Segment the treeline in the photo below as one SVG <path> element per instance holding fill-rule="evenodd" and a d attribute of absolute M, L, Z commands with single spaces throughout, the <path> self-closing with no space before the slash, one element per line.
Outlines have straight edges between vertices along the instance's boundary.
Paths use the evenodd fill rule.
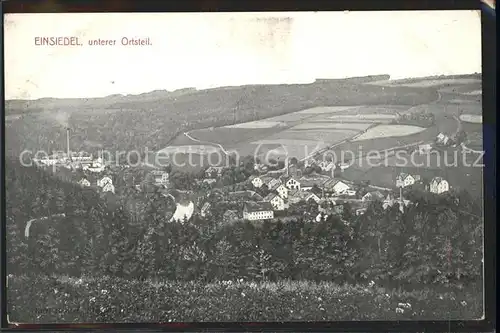
<path fill-rule="evenodd" d="M 13 274 L 28 272 L 37 274 L 102 275 L 136 279 L 155 278 L 174 280 L 200 280 L 207 281 L 237 279 L 260 280 L 302 279 L 344 282 L 377 281 L 381 282 L 454 284 L 480 281 L 482 270 L 482 228 L 481 209 L 465 192 L 454 195 L 438 197 L 414 193 L 411 199 L 415 204 L 401 213 L 396 204 L 392 209 L 384 210 L 380 203 L 373 203 L 364 216 L 331 217 L 319 223 L 299 218 L 288 222 L 272 221 L 253 223 L 246 221 L 223 225 L 218 214 L 206 219 L 196 216 L 188 223 L 170 223 L 152 204 L 143 206 L 136 219 L 131 219 L 121 206 L 111 209 L 94 194 L 84 194 L 81 189 L 53 182 L 39 171 L 21 168 L 8 168 L 7 213 L 9 231 L 8 242 L 8 270 Z M 68 211 L 68 218 L 48 220 L 36 227 L 28 240 L 24 236 L 25 221 L 38 209 L 39 214 L 50 206 L 52 212 Z M 46 192 L 54 194 L 43 197 Z"/>

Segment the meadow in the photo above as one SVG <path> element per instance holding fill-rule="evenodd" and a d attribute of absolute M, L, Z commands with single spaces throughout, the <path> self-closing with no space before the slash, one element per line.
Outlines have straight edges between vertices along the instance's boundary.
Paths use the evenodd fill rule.
<path fill-rule="evenodd" d="M 9 308 L 10 320 L 14 322 L 45 323 L 66 323 L 83 322 L 87 323 L 110 322 L 128 323 L 137 322 L 239 322 L 322 321 L 385 320 L 468 320 L 476 319 L 482 316 L 481 288 L 476 288 L 425 288 L 418 290 L 405 290 L 374 285 L 341 285 L 330 282 L 291 281 L 271 282 L 255 282 L 239 280 L 230 280 L 213 283 L 164 281 L 156 279 L 137 281 L 106 277 L 91 277 L 73 278 L 62 276 L 12 276 L 9 280 Z"/>
<path fill-rule="evenodd" d="M 419 133 L 427 129 L 422 127 L 406 125 L 379 125 L 370 129 L 366 132 L 357 137 L 354 141 L 360 141 L 369 140 L 388 137 L 402 137 L 411 135 Z"/>

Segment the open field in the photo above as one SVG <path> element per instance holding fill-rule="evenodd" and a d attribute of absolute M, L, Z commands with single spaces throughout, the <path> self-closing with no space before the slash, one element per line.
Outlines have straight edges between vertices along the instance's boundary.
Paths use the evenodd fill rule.
<path fill-rule="evenodd" d="M 403 87 L 422 88 L 437 87 L 445 85 L 459 85 L 478 84 L 482 83 L 480 79 L 472 78 L 438 78 L 432 79 L 428 78 L 416 79 L 400 80 L 390 80 L 374 81 L 366 83 L 372 85 L 377 85 L 389 87 L 394 87 L 396 86 Z"/>
<path fill-rule="evenodd" d="M 393 114 L 369 114 L 357 113 L 359 114 L 349 115 L 337 115 L 329 117 L 329 119 L 331 119 L 341 121 L 350 121 L 350 119 L 362 120 L 375 122 L 379 121 L 383 121 L 395 119 L 397 118 L 397 115 Z"/>
<path fill-rule="evenodd" d="M 321 129 L 326 131 L 330 130 L 342 130 L 361 131 L 366 129 L 370 127 L 372 123 L 341 122 L 335 123 L 337 122 L 321 122 L 310 122 L 292 127 L 292 129 L 282 132 L 285 133 L 289 131 L 308 130 L 314 130 Z"/>
<path fill-rule="evenodd" d="M 425 130 L 425 128 L 416 126 L 404 125 L 380 125 L 370 129 L 365 133 L 364 133 L 352 141 L 358 141 L 369 140 L 388 137 L 395 137 L 406 136 L 414 134 L 419 133 Z"/>
<path fill-rule="evenodd" d="M 353 110 L 359 108 L 355 106 L 329 106 L 331 107 L 326 106 L 324 107 L 316 107 L 296 112 L 299 114 L 311 115 L 320 114 L 326 114 Z"/>
<path fill-rule="evenodd" d="M 256 121 L 237 124 L 225 126 L 225 128 L 232 128 L 251 129 L 270 128 L 277 127 L 281 127 L 287 125 L 283 122 L 280 122 L 264 120 L 260 120 L 262 121 Z"/>
<path fill-rule="evenodd" d="M 399 105 L 385 105 L 380 107 L 374 106 L 360 106 L 330 107 L 314 108 L 256 121 L 248 122 L 235 125 L 195 130 L 189 132 L 190 136 L 205 143 L 220 144 L 226 149 L 238 151 L 239 155 L 252 154 L 258 149 L 262 155 L 280 146 L 284 146 L 292 157 L 302 158 L 316 150 L 338 143 L 350 138 L 376 124 L 391 121 L 395 116 L 395 112 L 407 110 L 409 106 Z M 197 143 L 181 134 L 169 144 L 172 146 L 183 146 Z M 337 116 L 338 113 L 348 113 Z"/>
<path fill-rule="evenodd" d="M 192 153 L 195 154 L 208 154 L 219 153 L 221 149 L 214 146 L 206 145 L 196 145 L 194 144 L 192 145 L 174 146 L 168 147 L 164 149 L 159 151 L 158 153 L 163 154 L 183 154 L 181 153 L 188 154 Z"/>
<path fill-rule="evenodd" d="M 476 96 L 478 95 L 482 95 L 482 90 L 475 90 L 473 91 L 472 91 L 464 93 L 466 95 L 472 95 Z"/>
<path fill-rule="evenodd" d="M 482 123 L 482 115 L 464 114 L 463 114 L 459 117 L 461 121 L 466 122 L 479 124 Z"/>
<path fill-rule="evenodd" d="M 316 283 L 305 281 L 261 282 L 223 281 L 216 283 L 157 281 L 132 281 L 106 277 L 77 279 L 64 277 L 38 277 L 17 276 L 9 278 L 8 298 L 10 321 L 21 323 L 70 323 L 79 322 L 92 323 L 118 322 L 122 323 L 141 322 L 237 322 L 322 321 L 385 320 L 467 320 L 479 319 L 482 314 L 482 290 L 472 286 L 467 289 L 449 288 L 427 288 L 405 291 L 378 286 L 370 287 L 362 285 L 338 285 L 330 282 Z"/>

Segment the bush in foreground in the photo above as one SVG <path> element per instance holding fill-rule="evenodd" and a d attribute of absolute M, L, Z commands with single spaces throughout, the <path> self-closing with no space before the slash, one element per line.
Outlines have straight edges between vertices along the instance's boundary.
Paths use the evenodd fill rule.
<path fill-rule="evenodd" d="M 180 322 L 229 321 L 320 321 L 383 320 L 453 320 L 478 319 L 482 314 L 482 293 L 480 289 L 471 288 L 467 290 L 440 290 L 425 289 L 409 292 L 388 289 L 375 286 L 342 286 L 328 282 L 317 283 L 296 281 L 266 282 L 224 281 L 207 284 L 193 281 L 185 282 L 130 281 L 116 278 L 81 278 L 30 276 L 11 276 L 9 280 L 8 299 L 10 320 L 14 322 L 34 323 L 103 322 Z"/>

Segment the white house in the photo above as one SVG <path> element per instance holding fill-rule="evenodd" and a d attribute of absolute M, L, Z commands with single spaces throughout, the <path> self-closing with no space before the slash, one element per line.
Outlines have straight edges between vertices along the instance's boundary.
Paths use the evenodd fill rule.
<path fill-rule="evenodd" d="M 447 145 L 449 143 L 450 139 L 448 136 L 440 132 L 436 138 L 437 143 L 444 145 Z"/>
<path fill-rule="evenodd" d="M 102 187 L 103 187 L 107 184 L 111 184 L 113 183 L 111 178 L 108 176 L 104 176 L 103 178 L 97 181 L 97 186 Z"/>
<path fill-rule="evenodd" d="M 82 178 L 78 183 L 80 186 L 85 187 L 90 187 L 91 185 L 89 181 L 85 178 Z"/>
<path fill-rule="evenodd" d="M 312 200 L 316 202 L 317 203 L 318 203 L 322 200 L 315 194 L 307 191 L 296 190 L 292 190 L 289 194 L 288 200 L 290 204 L 295 204 L 301 201 L 306 201 Z"/>
<path fill-rule="evenodd" d="M 252 185 L 257 188 L 263 187 L 261 186 L 264 184 L 262 179 L 259 177 L 254 177 L 251 181 Z"/>
<path fill-rule="evenodd" d="M 259 220 L 274 219 L 274 211 L 271 203 L 267 202 L 261 202 L 255 203 L 247 202 L 244 207 L 243 214 L 243 218 L 247 220 L 254 221 Z"/>
<path fill-rule="evenodd" d="M 440 177 L 436 177 L 431 180 L 431 181 L 429 185 L 429 191 L 432 193 L 440 194 L 449 191 L 450 187 L 448 182 L 444 179 Z"/>
<path fill-rule="evenodd" d="M 375 192 L 370 192 L 365 194 L 362 198 L 362 201 L 373 201 L 378 200 L 382 201 L 384 198 L 383 194 L 382 193 L 378 191 L 373 191 Z"/>
<path fill-rule="evenodd" d="M 305 176 L 299 179 L 300 185 L 300 189 L 304 191 L 308 191 L 312 189 L 315 185 L 316 186 L 321 189 L 330 179 L 329 177 L 323 175 L 315 174 L 310 174 L 312 175 Z"/>
<path fill-rule="evenodd" d="M 419 154 L 425 154 L 429 153 L 432 149 L 432 145 L 428 144 L 418 145 L 418 150 Z"/>
<path fill-rule="evenodd" d="M 342 171 L 350 167 L 352 165 L 348 163 L 339 163 L 339 165 L 338 165 L 341 170 Z"/>
<path fill-rule="evenodd" d="M 115 188 L 113 184 L 111 183 L 107 183 L 102 187 L 102 191 L 105 192 L 110 192 L 115 193 Z"/>
<path fill-rule="evenodd" d="M 208 178 L 220 177 L 221 176 L 224 169 L 223 167 L 217 167 L 211 166 L 205 170 L 205 177 Z"/>
<path fill-rule="evenodd" d="M 154 174 L 155 182 L 156 184 L 167 185 L 169 182 L 169 174 L 166 172 L 162 172 L 160 173 L 156 173 Z"/>
<path fill-rule="evenodd" d="M 267 187 L 271 190 L 275 190 L 280 184 L 281 186 L 281 181 L 279 179 L 273 178 L 266 183 Z"/>
<path fill-rule="evenodd" d="M 285 209 L 286 207 L 284 200 L 278 195 L 273 193 L 271 193 L 265 197 L 264 200 L 265 202 L 269 202 L 275 210 L 281 211 Z"/>
<path fill-rule="evenodd" d="M 288 189 L 291 190 L 300 190 L 301 186 L 300 182 L 295 179 L 292 177 L 284 177 L 283 182 Z"/>
<path fill-rule="evenodd" d="M 288 198 L 288 194 L 289 190 L 288 189 L 285 185 L 281 184 L 276 190 L 279 195 L 282 199 L 286 199 Z"/>
<path fill-rule="evenodd" d="M 319 163 L 319 167 L 320 167 L 322 171 L 327 172 L 329 172 L 335 169 L 336 167 L 335 163 L 331 161 L 322 161 Z"/>
<path fill-rule="evenodd" d="M 397 176 L 396 181 L 396 186 L 399 187 L 404 187 L 402 188 L 415 184 L 416 178 L 411 175 L 405 173 L 401 173 L 401 174 Z"/>
<path fill-rule="evenodd" d="M 335 194 L 343 194 L 350 190 L 350 186 L 344 182 L 340 180 L 337 180 L 331 188 Z"/>
<path fill-rule="evenodd" d="M 355 190 L 349 189 L 347 190 L 346 190 L 342 193 L 348 196 L 356 196 L 357 192 Z"/>

